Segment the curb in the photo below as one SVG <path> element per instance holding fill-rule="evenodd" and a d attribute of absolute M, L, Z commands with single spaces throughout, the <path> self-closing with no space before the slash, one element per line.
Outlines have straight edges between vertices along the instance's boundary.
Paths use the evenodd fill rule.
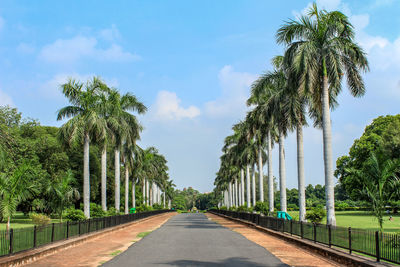
<path fill-rule="evenodd" d="M 388 263 L 376 262 L 371 261 L 371 259 L 361 256 L 354 256 L 324 245 L 315 243 L 311 241 L 306 240 L 291 236 L 286 234 L 262 227 L 250 222 L 220 214 L 212 212 L 210 213 L 227 219 L 233 221 L 241 223 L 246 225 L 259 231 L 266 233 L 294 244 L 312 253 L 317 254 L 340 264 L 340 265 L 351 266 L 371 267 L 386 266 L 395 266 Z"/>
<path fill-rule="evenodd" d="M 38 248 L 26 251 L 18 252 L 13 255 L 0 258 L 0 267 L 17 266 L 21 266 L 25 264 L 31 263 L 35 261 L 44 257 L 49 256 L 58 252 L 78 245 L 85 242 L 102 236 L 111 232 L 126 228 L 138 223 L 144 222 L 157 216 L 162 216 L 168 213 L 162 213 L 164 214 L 159 214 L 120 225 L 90 233 L 83 236 L 74 237 L 70 239 L 57 241 L 51 244 L 46 245 Z"/>

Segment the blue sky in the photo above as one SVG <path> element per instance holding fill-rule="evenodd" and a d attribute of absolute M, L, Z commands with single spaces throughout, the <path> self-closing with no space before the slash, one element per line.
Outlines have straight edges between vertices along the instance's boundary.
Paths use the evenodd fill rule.
<path fill-rule="evenodd" d="M 118 88 L 123 92 L 134 92 L 149 108 L 149 113 L 139 118 L 145 127 L 140 144 L 144 146 L 156 146 L 169 162 L 171 177 L 179 188 L 191 186 L 202 191 L 211 191 L 218 166 L 224 137 L 231 133 L 231 126 L 244 117 L 246 110 L 245 101 L 249 93 L 249 87 L 259 74 L 271 68 L 269 59 L 283 52 L 283 48 L 275 44 L 274 34 L 283 22 L 303 12 L 312 2 L 295 0 L 287 1 L 70 1 L 13 1 L 3 0 L 0 4 L 0 105 L 8 104 L 17 107 L 25 116 L 39 119 L 42 124 L 59 126 L 55 115 L 58 109 L 67 104 L 59 90 L 59 85 L 71 77 L 84 81 L 94 75 L 101 76 L 108 84 Z M 318 5 L 330 9 L 338 9 L 348 15 L 356 28 L 357 40 L 364 48 L 368 54 L 371 70 L 365 77 L 367 92 L 363 98 L 353 99 L 344 88 L 339 100 L 341 105 L 332 113 L 333 129 L 333 150 L 335 158 L 347 153 L 355 138 L 359 138 L 365 128 L 377 115 L 398 114 L 400 98 L 400 1 L 390 0 L 346 1 L 336 0 L 318 0 Z M 305 129 L 305 161 L 306 183 L 323 184 L 322 135 L 320 130 L 309 127 Z M 296 142 L 292 133 L 286 140 L 287 184 L 290 188 L 297 186 L 296 169 Z M 278 168 L 277 150 L 273 155 L 275 176 Z"/>

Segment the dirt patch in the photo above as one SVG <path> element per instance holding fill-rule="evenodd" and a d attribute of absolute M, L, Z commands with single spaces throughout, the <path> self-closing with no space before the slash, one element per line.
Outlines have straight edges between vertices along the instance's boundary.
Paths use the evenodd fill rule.
<path fill-rule="evenodd" d="M 272 236 L 242 224 L 238 223 L 232 221 L 213 214 L 207 213 L 206 215 L 212 220 L 218 223 L 223 226 L 241 234 L 249 240 L 263 247 L 277 257 L 283 262 L 291 266 L 313 266 L 317 267 L 328 266 L 341 266 L 334 262 L 325 259 L 317 255 L 313 254 L 294 245 Z"/>
<path fill-rule="evenodd" d="M 35 267 L 43 266 L 52 267 L 88 266 L 92 267 L 101 265 L 127 249 L 131 245 L 141 239 L 143 237 L 138 237 L 138 234 L 152 231 L 158 228 L 172 217 L 176 215 L 176 213 L 166 213 L 164 214 L 154 216 L 142 221 L 135 223 L 130 226 L 110 233 L 99 237 L 74 247 L 64 250 L 52 255 L 48 256 L 26 265 L 24 266 Z"/>

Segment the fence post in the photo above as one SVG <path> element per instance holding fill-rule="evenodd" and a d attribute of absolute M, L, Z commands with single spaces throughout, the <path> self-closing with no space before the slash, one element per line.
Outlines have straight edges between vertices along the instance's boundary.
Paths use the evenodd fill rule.
<path fill-rule="evenodd" d="M 91 219 L 88 219 L 88 233 L 90 233 L 90 231 Z"/>
<path fill-rule="evenodd" d="M 332 245 L 332 241 L 331 236 L 332 238 L 331 231 L 331 225 L 328 225 L 328 232 L 329 238 L 328 242 L 330 243 L 328 243 L 330 248 Z"/>
<path fill-rule="evenodd" d="M 351 237 L 351 227 L 349 227 L 348 230 L 349 246 L 349 254 L 353 253 L 352 252 L 352 248 Z"/>
<path fill-rule="evenodd" d="M 36 247 L 37 239 L 37 227 L 35 224 L 34 229 L 34 234 L 33 247 Z"/>
<path fill-rule="evenodd" d="M 66 237 L 68 240 L 69 236 L 69 221 L 67 221 L 67 230 Z"/>
<path fill-rule="evenodd" d="M 9 234 L 10 241 L 9 248 L 9 254 L 12 254 L 13 252 L 13 239 L 14 233 L 13 235 L 13 230 L 11 227 Z"/>
<path fill-rule="evenodd" d="M 282 219 L 282 233 L 284 233 L 285 227 L 285 219 Z"/>
<path fill-rule="evenodd" d="M 293 231 L 293 220 L 290 220 L 290 233 L 291 237 L 293 233 L 292 229 Z"/>
<path fill-rule="evenodd" d="M 81 233 L 81 221 L 78 221 L 78 234 L 80 237 Z"/>
<path fill-rule="evenodd" d="M 380 262 L 380 251 L 379 236 L 379 231 L 377 231 L 375 232 L 376 252 L 376 258 L 377 262 Z"/>
<path fill-rule="evenodd" d="M 303 240 L 303 223 L 304 222 L 300 221 L 300 235 Z"/>
<path fill-rule="evenodd" d="M 52 231 L 51 238 L 51 242 L 54 242 L 54 237 L 55 223 L 52 223 Z"/>
<path fill-rule="evenodd" d="M 317 237 L 316 227 L 316 223 L 313 223 L 314 237 L 314 243 L 316 243 Z"/>

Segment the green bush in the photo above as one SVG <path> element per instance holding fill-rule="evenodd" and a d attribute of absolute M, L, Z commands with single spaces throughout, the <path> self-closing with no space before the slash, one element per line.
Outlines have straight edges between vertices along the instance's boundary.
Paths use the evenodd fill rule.
<path fill-rule="evenodd" d="M 121 214 L 113 207 L 112 207 L 108 209 L 106 213 L 106 216 L 115 216 Z"/>
<path fill-rule="evenodd" d="M 337 202 L 335 205 L 335 210 L 342 211 L 348 210 L 350 206 L 349 205 L 348 203 L 344 202 L 340 201 L 342 202 Z"/>
<path fill-rule="evenodd" d="M 269 214 L 267 203 L 265 202 L 258 201 L 257 203 L 256 201 L 256 204 L 254 208 L 254 210 L 263 214 Z"/>
<path fill-rule="evenodd" d="M 164 209 L 163 206 L 164 205 L 159 204 L 155 203 L 157 204 L 153 204 L 152 208 L 154 209 L 152 210 L 159 210 Z"/>
<path fill-rule="evenodd" d="M 33 223 L 38 226 L 44 226 L 50 223 L 51 220 L 50 217 L 46 216 L 45 214 L 31 213 L 29 216 Z"/>
<path fill-rule="evenodd" d="M 223 210 L 227 210 L 227 207 L 226 206 L 222 206 L 218 209 Z"/>
<path fill-rule="evenodd" d="M 90 203 L 90 214 L 91 218 L 98 218 L 105 217 L 107 214 L 107 212 L 102 210 L 102 209 L 101 205 L 98 205 L 94 203 Z"/>
<path fill-rule="evenodd" d="M 79 209 L 69 208 L 71 209 L 67 209 L 66 212 L 65 218 L 71 221 L 78 221 L 85 220 L 86 218 L 83 211 Z"/>
<path fill-rule="evenodd" d="M 247 212 L 248 210 L 247 206 L 243 205 L 241 207 L 240 205 L 237 209 L 238 212 Z"/>
<path fill-rule="evenodd" d="M 294 211 L 299 210 L 299 209 L 298 205 L 291 203 L 289 203 L 287 207 L 288 210 L 290 211 Z"/>
<path fill-rule="evenodd" d="M 153 209 L 151 206 L 143 205 L 139 206 L 137 206 L 136 209 L 137 212 L 141 212 L 152 211 Z"/>
<path fill-rule="evenodd" d="M 308 211 L 306 215 L 306 219 L 314 223 L 320 223 L 322 220 L 326 215 L 326 210 L 322 207 L 324 206 L 316 206 L 318 207 L 314 207 L 309 211 Z"/>

